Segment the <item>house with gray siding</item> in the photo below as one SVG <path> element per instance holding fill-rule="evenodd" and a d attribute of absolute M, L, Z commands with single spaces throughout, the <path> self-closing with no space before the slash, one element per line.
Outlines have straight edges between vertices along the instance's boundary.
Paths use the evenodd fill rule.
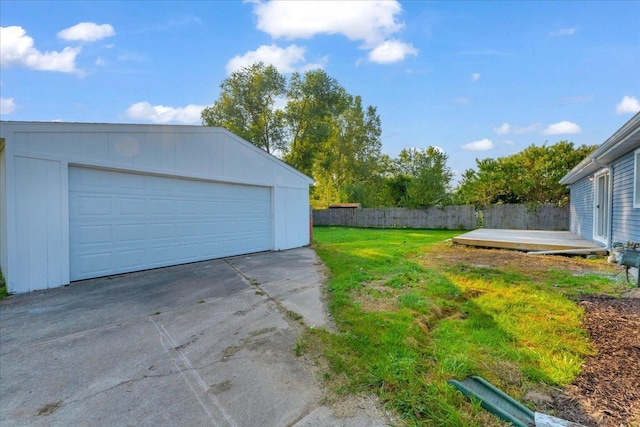
<path fill-rule="evenodd" d="M 570 231 L 586 239 L 600 244 L 610 249 L 614 242 L 640 242 L 640 112 L 633 117 L 609 138 L 561 179 L 560 183 L 568 185 L 570 190 Z"/>

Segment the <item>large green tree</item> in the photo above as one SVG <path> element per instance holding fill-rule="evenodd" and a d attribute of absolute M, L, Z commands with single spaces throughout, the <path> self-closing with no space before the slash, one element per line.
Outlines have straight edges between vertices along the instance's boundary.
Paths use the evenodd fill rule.
<path fill-rule="evenodd" d="M 424 149 L 410 148 L 402 150 L 394 161 L 394 171 L 392 179 L 388 181 L 395 193 L 400 194 L 404 189 L 404 194 L 399 197 L 398 204 L 410 208 L 421 208 L 444 205 L 449 203 L 449 197 L 453 173 L 446 164 L 448 157 L 444 151 L 436 147 L 430 146 Z"/>
<path fill-rule="evenodd" d="M 258 62 L 233 73 L 220 84 L 221 91 L 219 99 L 210 107 L 205 108 L 200 115 L 204 125 L 224 127 L 270 153 L 283 151 L 287 145 L 285 121 L 283 112 L 274 108 L 277 99 L 285 96 L 287 86 L 285 77 L 280 74 L 274 66 Z"/>
<path fill-rule="evenodd" d="M 463 175 L 456 193 L 457 202 L 484 205 L 499 203 L 521 203 L 566 205 L 569 200 L 569 193 L 566 186 L 559 184 L 559 180 L 580 161 L 594 150 L 595 146 L 582 145 L 577 147 L 571 142 L 562 141 L 555 144 L 538 146 L 532 145 L 513 155 L 494 159 L 489 158 L 476 161 L 477 170 L 469 169 Z"/>
<path fill-rule="evenodd" d="M 324 70 L 311 70 L 303 74 L 295 72 L 291 76 L 287 93 L 287 104 L 285 110 L 285 115 L 290 135 L 290 139 L 288 149 L 284 157 L 285 161 L 305 174 L 311 175 L 316 155 L 324 150 L 329 140 L 334 137 L 341 117 L 350 105 L 351 97 L 335 78 L 329 77 Z"/>
<path fill-rule="evenodd" d="M 321 208 L 337 202 L 360 202 L 366 205 L 372 202 L 369 189 L 373 189 L 374 182 L 372 180 L 377 171 L 381 147 L 381 124 L 375 108 L 370 106 L 364 110 L 360 96 L 348 96 L 348 106 L 338 116 L 333 118 L 329 137 L 322 143 L 317 143 L 312 166 L 313 175 L 316 180 L 316 184 L 312 194 L 312 204 Z"/>
<path fill-rule="evenodd" d="M 277 154 L 290 165 L 313 178 L 316 182 L 312 190 L 312 203 L 317 207 L 324 207 L 335 202 L 354 201 L 369 205 L 379 205 L 381 199 L 378 195 L 381 181 L 379 170 L 381 123 L 375 107 L 363 105 L 361 97 L 349 94 L 336 79 L 331 77 L 324 70 L 314 70 L 303 73 L 293 73 L 288 81 L 272 66 L 257 63 L 233 73 L 222 82 L 220 96 L 211 107 L 205 108 L 202 112 L 203 125 L 223 126 L 268 152 Z M 276 102 L 281 97 L 284 109 L 276 109 Z"/>

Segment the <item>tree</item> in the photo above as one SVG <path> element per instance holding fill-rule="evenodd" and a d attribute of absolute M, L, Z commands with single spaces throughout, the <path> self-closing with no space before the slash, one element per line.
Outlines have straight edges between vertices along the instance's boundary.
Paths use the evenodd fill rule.
<path fill-rule="evenodd" d="M 285 115 L 291 138 L 287 152 L 284 157 L 285 161 L 303 173 L 311 176 L 315 155 L 322 151 L 322 146 L 326 144 L 334 132 L 337 120 L 349 106 L 350 98 L 347 92 L 336 79 L 330 77 L 322 70 L 312 70 L 302 74 L 296 72 L 291 75 L 287 96 Z"/>
<path fill-rule="evenodd" d="M 286 80 L 273 65 L 266 66 L 261 61 L 233 73 L 220 84 L 221 92 L 219 99 L 210 107 L 205 108 L 200 115 L 204 125 L 224 127 L 270 153 L 284 150 L 287 144 L 284 112 L 275 109 L 275 101 L 286 94 Z"/>
<path fill-rule="evenodd" d="M 470 169 L 463 174 L 460 184 L 456 192 L 456 198 L 459 203 L 468 203 L 480 205 L 486 205 L 500 203 L 521 203 L 566 205 L 569 200 L 569 192 L 566 186 L 559 184 L 559 180 L 580 161 L 594 150 L 595 146 L 582 145 L 576 148 L 572 142 L 562 141 L 550 146 L 545 145 L 539 146 L 531 145 L 520 152 L 510 156 L 491 159 L 476 160 L 477 171 Z"/>
<path fill-rule="evenodd" d="M 344 201 L 367 201 L 363 203 L 381 203 L 376 191 L 383 177 L 378 173 L 381 144 L 381 122 L 376 110 L 373 106 L 363 106 L 361 97 L 351 95 L 334 79 L 321 70 L 293 73 L 288 81 L 272 66 L 257 63 L 233 73 L 222 82 L 220 98 L 211 106 L 202 111 L 203 125 L 223 126 L 270 153 L 276 152 L 290 165 L 313 178 L 316 182 L 311 195 L 313 206 L 324 207 L 332 203 Z M 280 97 L 286 98 L 286 105 L 282 111 L 275 108 L 275 101 Z"/>
<path fill-rule="evenodd" d="M 448 204 L 449 192 L 453 175 L 450 169 L 446 164 L 448 157 L 441 149 L 431 146 L 425 149 L 410 148 L 402 150 L 395 162 L 395 179 L 392 183 L 396 186 L 406 183 L 406 192 L 400 203 L 405 207 L 416 208 L 422 208 Z"/>
<path fill-rule="evenodd" d="M 338 116 L 333 119 L 329 137 L 324 143 L 316 144 L 316 151 L 313 162 L 312 170 L 316 183 L 312 196 L 312 204 L 322 207 L 326 207 L 332 203 L 349 201 L 356 202 L 365 197 L 370 198 L 371 194 L 366 191 L 367 185 L 375 174 L 380 156 L 381 143 L 380 139 L 381 131 L 380 120 L 375 108 L 371 106 L 364 110 L 360 96 L 353 97 L 348 95 L 348 107 Z"/>

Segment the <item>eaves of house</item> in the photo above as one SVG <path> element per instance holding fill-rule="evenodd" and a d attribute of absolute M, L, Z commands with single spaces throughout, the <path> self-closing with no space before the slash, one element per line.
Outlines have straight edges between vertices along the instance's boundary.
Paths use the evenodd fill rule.
<path fill-rule="evenodd" d="M 577 165 L 560 180 L 560 184 L 570 185 L 589 175 L 593 174 L 624 154 L 635 148 L 640 147 L 640 112 L 631 118 L 631 119 L 594 151 Z"/>

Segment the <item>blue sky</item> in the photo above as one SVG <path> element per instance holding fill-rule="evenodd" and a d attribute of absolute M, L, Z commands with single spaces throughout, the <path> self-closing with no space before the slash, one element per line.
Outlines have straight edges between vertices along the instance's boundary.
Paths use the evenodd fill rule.
<path fill-rule="evenodd" d="M 199 110 L 217 100 L 220 82 L 232 71 L 260 59 L 286 73 L 321 67 L 354 95 L 362 95 L 364 104 L 377 106 L 383 124 L 383 152 L 395 156 L 404 147 L 440 146 L 449 156 L 449 166 L 458 173 L 475 166 L 475 159 L 513 154 L 530 145 L 569 140 L 579 144 L 600 144 L 640 109 L 640 1 L 513 1 L 385 2 L 154 1 L 0 1 L 1 47 L 0 91 L 2 120 L 199 124 Z"/>

